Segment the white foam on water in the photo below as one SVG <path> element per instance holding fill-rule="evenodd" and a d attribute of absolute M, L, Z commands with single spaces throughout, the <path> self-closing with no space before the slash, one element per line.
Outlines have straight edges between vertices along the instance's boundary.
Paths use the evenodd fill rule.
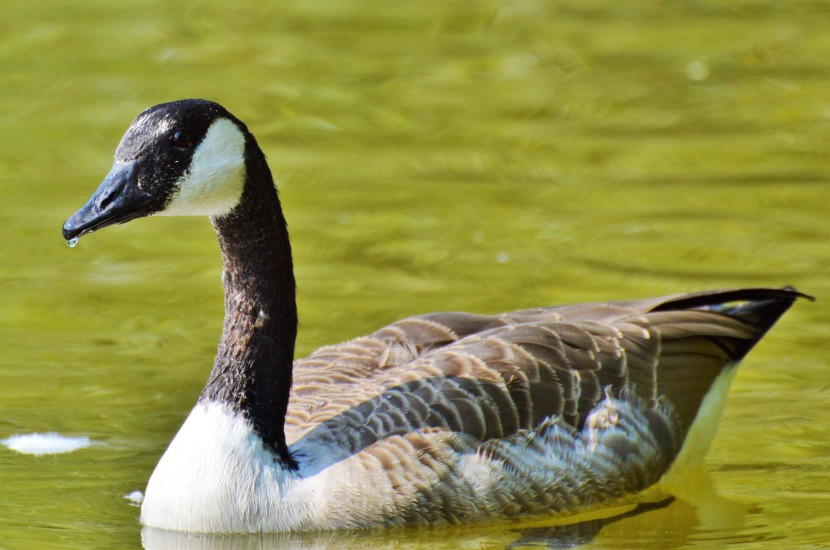
<path fill-rule="evenodd" d="M 33 434 L 14 435 L 5 439 L 0 442 L 9 449 L 25 454 L 39 456 L 51 454 L 59 454 L 71 452 L 88 447 L 92 444 L 91 440 L 87 437 L 70 437 L 55 433 L 31 433 Z"/>
<path fill-rule="evenodd" d="M 130 501 L 132 505 L 138 506 L 144 501 L 144 495 L 141 491 L 137 490 L 128 494 L 122 497 Z"/>

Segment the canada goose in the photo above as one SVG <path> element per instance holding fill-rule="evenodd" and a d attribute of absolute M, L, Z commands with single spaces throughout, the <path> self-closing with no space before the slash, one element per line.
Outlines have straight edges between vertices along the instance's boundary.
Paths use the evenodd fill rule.
<path fill-rule="evenodd" d="M 87 203 L 63 225 L 63 236 L 69 242 L 106 226 L 152 215 L 209 215 L 217 234 L 224 264 L 225 322 L 213 369 L 197 403 L 160 460 L 147 486 L 140 519 L 147 526 L 193 532 L 265 532 L 460 522 L 524 514 L 569 513 L 615 503 L 658 482 L 673 465 L 700 459 L 711 441 L 737 363 L 801 294 L 791 289 L 750 289 L 715 291 L 631 301 L 538 308 L 490 316 L 461 313 L 434 313 L 401 320 L 367 336 L 318 350 L 306 358 L 293 361 L 297 319 L 291 250 L 285 221 L 266 159 L 249 129 L 220 105 L 204 100 L 183 100 L 154 106 L 137 116 L 117 147 L 113 167 Z"/>

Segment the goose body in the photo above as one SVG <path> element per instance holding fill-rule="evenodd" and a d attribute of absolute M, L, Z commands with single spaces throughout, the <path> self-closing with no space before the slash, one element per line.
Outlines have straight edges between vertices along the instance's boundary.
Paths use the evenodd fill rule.
<path fill-rule="evenodd" d="M 737 363 L 801 294 L 789 289 L 745 289 L 707 292 L 641 300 L 540 308 L 489 316 L 460 313 L 436 313 L 400 320 L 370 335 L 318 350 L 304 359 L 293 360 L 297 321 L 290 242 L 266 158 L 245 125 L 216 103 L 202 100 L 186 100 L 154 106 L 137 117 L 118 146 L 113 168 L 87 204 L 67 221 L 62 231 L 67 241 L 111 224 L 153 214 L 210 216 L 224 257 L 225 323 L 213 369 L 199 400 L 149 478 L 140 520 L 147 526 L 194 532 L 261 532 L 460 522 L 527 514 L 572 513 L 633 497 L 673 470 L 701 460 L 711 442 Z"/>

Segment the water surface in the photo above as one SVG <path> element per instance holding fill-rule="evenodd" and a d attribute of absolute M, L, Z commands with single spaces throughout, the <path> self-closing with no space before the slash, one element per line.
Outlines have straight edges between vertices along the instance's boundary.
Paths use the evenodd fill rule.
<path fill-rule="evenodd" d="M 266 152 L 278 182 L 294 243 L 301 320 L 298 353 L 356 336 L 406 315 L 442 310 L 496 312 L 524 307 L 750 285 L 794 285 L 819 297 L 819 302 L 798 304 L 747 359 L 735 381 L 720 431 L 705 466 L 671 504 L 588 529 L 586 547 L 793 547 L 827 543 L 826 518 L 830 503 L 830 379 L 824 358 L 829 330 L 830 98 L 830 8 L 823 2 L 721 1 L 669 4 L 645 2 L 431 1 L 394 5 L 379 1 L 249 2 L 30 2 L 6 0 L 0 25 L 0 206 L 4 238 L 0 246 L 0 438 L 42 431 L 92 439 L 93 446 L 64 455 L 28 456 L 0 447 L 0 548 L 128 548 L 142 545 L 138 508 L 123 496 L 144 488 L 152 468 L 194 402 L 207 376 L 222 323 L 218 251 L 207 219 L 148 219 L 86 237 L 71 251 L 60 238 L 60 226 L 86 199 L 107 172 L 118 139 L 137 112 L 157 102 L 193 96 L 218 100 L 248 123 Z M 311 537 L 302 535 L 204 541 L 203 548 L 344 547 L 498 548 L 555 541 L 548 524 L 532 522 Z"/>

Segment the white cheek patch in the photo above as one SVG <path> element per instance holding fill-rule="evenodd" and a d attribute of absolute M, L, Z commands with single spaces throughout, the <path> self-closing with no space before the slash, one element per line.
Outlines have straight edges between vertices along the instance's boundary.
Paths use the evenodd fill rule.
<path fill-rule="evenodd" d="M 243 191 L 245 178 L 245 137 L 236 125 L 228 119 L 221 118 L 214 121 L 194 153 L 189 169 L 177 183 L 172 200 L 159 215 L 176 216 L 203 215 L 214 217 L 225 215 L 238 204 Z"/>

